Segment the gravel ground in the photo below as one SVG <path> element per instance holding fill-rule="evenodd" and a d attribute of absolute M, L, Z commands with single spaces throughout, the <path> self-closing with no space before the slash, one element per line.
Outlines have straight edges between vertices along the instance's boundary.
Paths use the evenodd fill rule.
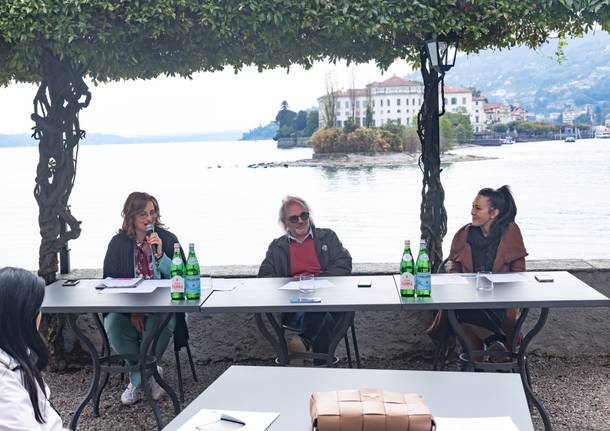
<path fill-rule="evenodd" d="M 532 376 L 535 389 L 550 413 L 555 430 L 610 430 L 610 356 L 584 357 L 544 357 L 530 356 Z M 79 430 L 151 430 L 156 428 L 151 410 L 146 403 L 140 402 L 130 407 L 125 407 L 120 404 L 119 398 L 127 383 L 114 375 L 104 391 L 100 405 L 100 418 L 94 417 L 91 406 L 86 407 L 79 421 Z M 51 389 L 51 399 L 67 425 L 78 404 L 82 399 L 91 379 L 91 368 L 87 368 L 74 372 L 46 373 L 45 378 Z M 193 382 L 187 362 L 182 362 L 183 370 L 186 406 L 233 363 L 229 361 L 215 362 L 195 361 L 200 382 Z M 429 362 L 417 357 L 400 357 L 391 359 L 368 358 L 363 360 L 363 367 L 374 369 L 431 369 Z M 166 371 L 165 377 L 172 387 L 177 388 L 175 364 L 168 354 L 162 363 Z M 159 405 L 167 423 L 172 417 L 171 403 L 166 395 Z M 273 366 L 273 360 L 263 361 L 243 361 L 240 365 L 264 365 Z M 536 430 L 543 430 L 542 421 L 535 415 L 534 422 Z"/>

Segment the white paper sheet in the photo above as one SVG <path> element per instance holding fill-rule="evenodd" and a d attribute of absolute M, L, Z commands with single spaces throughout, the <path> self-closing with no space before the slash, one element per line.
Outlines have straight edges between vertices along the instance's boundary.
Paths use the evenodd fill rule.
<path fill-rule="evenodd" d="M 244 281 L 238 279 L 234 279 L 216 278 L 203 277 L 201 280 L 201 290 L 211 289 L 213 291 L 231 291 L 235 289 L 235 288 L 244 284 Z"/>
<path fill-rule="evenodd" d="M 432 285 L 462 285 L 468 283 L 467 279 L 459 275 L 448 275 L 432 274 Z"/>
<path fill-rule="evenodd" d="M 104 294 L 118 293 L 137 294 L 145 294 L 152 293 L 157 287 L 161 287 L 159 283 L 153 283 L 156 281 L 163 281 L 161 280 L 148 280 L 152 283 L 145 284 L 145 282 L 140 283 L 138 286 L 130 288 L 107 288 L 99 290 L 99 293 Z"/>
<path fill-rule="evenodd" d="M 521 274 L 517 273 L 498 273 L 494 274 L 488 274 L 484 276 L 494 283 L 520 282 L 524 282 L 528 279 Z"/>
<path fill-rule="evenodd" d="M 107 277 L 102 280 L 102 284 L 108 288 L 126 288 L 133 287 L 139 284 L 142 280 L 142 278 L 115 278 Z"/>
<path fill-rule="evenodd" d="M 183 425 L 179 429 L 179 431 L 221 431 L 238 429 L 241 431 L 265 431 L 279 415 L 279 413 L 224 410 L 214 410 L 202 409 Z M 244 425 L 220 419 L 223 414 L 241 421 L 246 424 Z"/>
<path fill-rule="evenodd" d="M 444 418 L 435 416 L 434 418 L 437 426 L 437 431 L 511 431 L 519 431 L 518 427 L 515 424 L 510 417 L 492 417 L 470 418 Z"/>
<path fill-rule="evenodd" d="M 167 279 L 151 279 L 149 280 L 144 280 L 135 288 L 145 287 L 149 288 L 148 287 L 152 286 L 157 287 L 170 287 L 171 283 L 171 280 Z"/>
<path fill-rule="evenodd" d="M 324 279 L 317 279 L 313 281 L 309 280 L 303 282 L 297 281 L 290 281 L 278 289 L 281 290 L 294 290 L 298 291 L 300 283 L 305 283 L 308 288 L 312 289 L 316 289 L 325 288 L 336 287 L 336 285 L 328 280 Z"/>

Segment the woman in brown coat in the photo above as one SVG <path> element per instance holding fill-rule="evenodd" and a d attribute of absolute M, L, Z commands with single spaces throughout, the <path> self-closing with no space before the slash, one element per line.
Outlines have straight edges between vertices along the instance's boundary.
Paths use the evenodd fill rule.
<path fill-rule="evenodd" d="M 471 213 L 472 222 L 459 229 L 453 239 L 449 256 L 450 272 L 459 273 L 474 273 L 482 271 L 490 271 L 496 273 L 526 271 L 525 258 L 527 254 L 519 227 L 514 221 L 517 211 L 515 202 L 509 187 L 505 185 L 496 190 L 489 188 L 481 189 L 473 201 Z M 457 317 L 463 326 L 472 350 L 481 350 L 494 344 L 494 349 L 513 349 L 511 343 L 516 323 L 519 317 L 519 309 L 488 309 L 484 310 L 461 310 L 456 312 Z M 427 333 L 435 340 L 439 341 L 448 334 L 448 324 L 445 313 L 438 313 Z"/>

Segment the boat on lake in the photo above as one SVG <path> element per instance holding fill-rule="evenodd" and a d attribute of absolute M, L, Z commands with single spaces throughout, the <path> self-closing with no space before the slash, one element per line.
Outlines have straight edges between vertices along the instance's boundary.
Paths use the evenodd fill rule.
<path fill-rule="evenodd" d="M 610 128 L 608 127 L 602 126 L 598 126 L 595 130 L 595 138 L 610 138 Z"/>

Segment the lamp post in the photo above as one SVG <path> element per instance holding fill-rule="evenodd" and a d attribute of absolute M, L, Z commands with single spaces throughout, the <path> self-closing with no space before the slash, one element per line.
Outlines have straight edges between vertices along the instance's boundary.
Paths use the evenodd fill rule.
<path fill-rule="evenodd" d="M 423 173 L 422 188 L 422 199 L 420 211 L 421 235 L 426 241 L 433 272 L 436 272 L 443 260 L 442 249 L 442 241 L 447 232 L 447 217 L 444 205 L 444 192 L 440 179 L 440 140 L 439 117 L 444 114 L 444 74 L 454 66 L 459 40 L 457 36 L 452 34 L 426 39 L 420 49 L 420 67 L 424 85 L 424 100 L 418 115 L 418 134 L 420 139 L 422 150 L 419 161 L 419 166 Z M 439 113 L 439 82 L 441 86 L 442 109 Z"/>
<path fill-rule="evenodd" d="M 425 47 L 430 63 L 431 68 L 435 70 L 438 73 L 443 74 L 451 69 L 455 65 L 455 61 L 458 48 L 459 39 L 454 33 L 449 35 L 442 35 L 435 38 L 427 39 L 425 42 Z"/>

